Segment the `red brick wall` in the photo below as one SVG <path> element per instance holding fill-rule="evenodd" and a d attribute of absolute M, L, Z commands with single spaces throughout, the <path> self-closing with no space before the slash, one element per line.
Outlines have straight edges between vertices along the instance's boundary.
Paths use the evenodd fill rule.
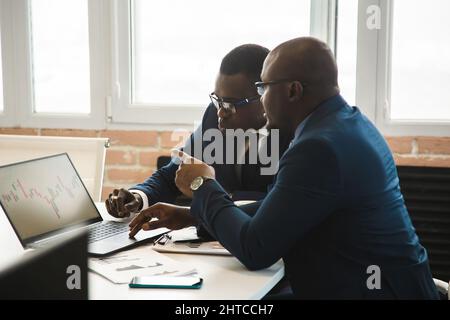
<path fill-rule="evenodd" d="M 157 157 L 161 155 L 170 155 L 170 149 L 177 143 L 172 140 L 172 132 L 164 131 L 133 131 L 111 130 L 100 131 L 92 130 L 45 129 L 11 128 L 0 128 L 0 134 L 17 134 L 51 136 L 103 137 L 110 137 L 111 147 L 107 150 L 103 192 L 103 199 L 116 187 L 129 187 L 142 181 L 154 172 L 156 168 Z M 402 165 L 413 165 L 437 167 L 450 167 L 450 137 L 387 137 L 388 143 L 394 154 L 397 164 Z M 177 134 L 175 141 L 180 138 Z"/>
<path fill-rule="evenodd" d="M 126 188 L 144 180 L 156 170 L 156 164 L 158 156 L 163 155 L 170 155 L 171 147 L 175 146 L 180 135 L 175 136 L 175 143 L 171 138 L 171 132 L 163 131 L 130 131 L 108 130 L 103 131 L 89 130 L 47 129 L 7 128 L 0 128 L 0 134 L 38 135 L 47 136 L 99 137 L 106 137 L 110 138 L 111 146 L 106 153 L 105 168 L 102 200 L 115 188 L 124 187 Z"/>
<path fill-rule="evenodd" d="M 450 137 L 386 137 L 388 143 L 394 155 L 397 165 L 414 166 L 439 167 L 450 167 Z"/>

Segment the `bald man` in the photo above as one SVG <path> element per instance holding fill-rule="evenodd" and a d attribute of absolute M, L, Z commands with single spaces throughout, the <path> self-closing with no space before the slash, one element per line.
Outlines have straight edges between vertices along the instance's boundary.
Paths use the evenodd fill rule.
<path fill-rule="evenodd" d="M 177 173 L 176 184 L 183 193 L 193 193 L 191 212 L 220 242 L 248 268 L 254 270 L 268 267 L 282 257 L 295 299 L 439 299 L 431 276 L 426 250 L 421 246 L 405 207 L 393 158 L 383 137 L 369 120 L 355 107 L 350 107 L 339 94 L 337 67 L 333 54 L 325 43 L 313 38 L 297 38 L 282 44 L 273 50 L 265 60 L 260 82 L 256 84 L 265 109 L 269 127 L 279 129 L 293 138 L 292 143 L 279 162 L 279 170 L 272 189 L 257 208 L 238 208 L 214 178 L 214 171 L 205 164 L 182 164 Z M 153 216 L 163 218 L 169 210 L 159 206 L 146 217 L 140 216 L 146 228 L 153 228 L 148 219 Z"/>

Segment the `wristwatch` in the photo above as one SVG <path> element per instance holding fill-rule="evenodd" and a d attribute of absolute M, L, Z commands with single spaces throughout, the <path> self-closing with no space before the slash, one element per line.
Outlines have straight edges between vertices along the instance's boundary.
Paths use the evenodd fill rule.
<path fill-rule="evenodd" d="M 201 185 L 205 184 L 203 183 L 209 180 L 213 180 L 212 178 L 203 176 L 198 176 L 192 181 L 190 185 L 190 189 L 193 191 L 195 191 L 199 189 Z"/>

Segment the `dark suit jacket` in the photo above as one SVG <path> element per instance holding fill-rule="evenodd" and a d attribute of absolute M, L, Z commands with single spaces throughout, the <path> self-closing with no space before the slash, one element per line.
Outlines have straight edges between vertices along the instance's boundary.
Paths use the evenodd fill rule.
<path fill-rule="evenodd" d="M 249 269 L 261 269 L 271 265 L 282 257 L 285 263 L 286 273 L 296 298 L 362 299 L 437 299 L 438 295 L 430 273 L 426 251 L 420 244 L 408 214 L 400 189 L 395 163 L 385 140 L 369 120 L 355 107 L 351 107 L 338 95 L 321 104 L 309 118 L 301 135 L 296 138 L 280 160 L 278 173 L 271 190 L 257 209 L 243 211 L 236 207 L 216 181 L 208 181 L 194 193 L 191 211 L 208 230 L 213 235 Z M 370 290 L 366 282 L 373 283 L 368 268 L 373 265 L 379 266 L 381 273 L 381 289 Z"/>
<path fill-rule="evenodd" d="M 215 170 L 217 181 L 222 185 L 225 190 L 233 195 L 233 200 L 258 200 L 264 197 L 267 192 L 267 188 L 273 181 L 273 175 L 269 176 L 260 174 L 260 164 L 246 164 L 242 166 L 242 173 L 241 177 L 237 177 L 235 166 L 234 164 L 212 164 Z M 176 186 L 174 181 L 176 172 L 178 168 L 177 164 L 170 162 L 169 164 L 158 170 L 144 182 L 129 189 L 136 189 L 144 192 L 147 196 L 149 201 L 149 205 L 159 202 L 173 203 L 176 197 L 181 194 Z M 206 110 L 202 119 L 201 130 L 202 134 L 207 130 L 212 128 L 217 129 L 218 125 L 217 110 L 211 103 Z M 201 141 L 200 145 L 196 144 L 193 134 L 190 139 L 191 151 L 188 153 L 193 154 L 195 149 L 199 147 L 202 155 L 204 150 L 212 141 Z M 288 145 L 282 143 L 280 154 L 281 156 Z M 225 147 L 223 153 L 224 159 L 227 153 Z M 226 144 L 224 141 L 224 148 Z"/>

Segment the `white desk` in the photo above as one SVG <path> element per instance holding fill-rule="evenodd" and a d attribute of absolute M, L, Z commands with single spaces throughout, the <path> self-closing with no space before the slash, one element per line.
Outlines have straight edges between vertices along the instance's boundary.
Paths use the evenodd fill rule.
<path fill-rule="evenodd" d="M 280 261 L 271 267 L 260 271 L 248 271 L 236 258 L 229 256 L 195 255 L 182 254 L 166 254 L 171 258 L 195 266 L 203 280 L 202 288 L 198 289 L 131 289 L 125 284 L 121 285 L 113 283 L 100 275 L 93 272 L 88 273 L 89 299 L 109 299 L 182 300 L 204 300 L 221 299 L 225 300 L 236 299 L 260 299 L 272 289 L 284 275 L 284 264 Z M 0 268 L 21 257 L 24 252 L 15 234 L 3 212 L 0 212 L 0 246 L 3 256 L 0 260 Z M 102 203 L 98 205 L 103 218 L 109 217 Z"/>
<path fill-rule="evenodd" d="M 279 281 L 284 275 L 284 265 L 281 260 L 269 268 L 257 271 L 248 271 L 235 257 L 227 256 L 223 256 L 163 253 L 172 259 L 195 266 L 203 280 L 203 286 L 199 289 L 178 289 L 130 288 L 125 284 L 115 284 L 100 275 L 90 271 L 88 276 L 89 290 L 89 299 L 117 299 L 124 300 L 129 299 L 138 300 L 142 299 L 147 300 L 203 300 L 260 299 L 268 293 Z M 108 220 L 108 215 L 105 210 L 103 205 L 97 204 L 103 217 Z"/>
<path fill-rule="evenodd" d="M 151 288 L 141 289 L 130 288 L 125 284 L 115 284 L 93 272 L 89 272 L 88 280 L 89 286 L 89 299 L 119 299 L 124 300 L 129 299 L 138 300 L 142 299 L 149 300 L 210 300 L 221 299 L 225 300 L 238 299 L 260 299 L 272 289 L 284 275 L 284 264 L 280 261 L 268 269 L 257 271 L 248 271 L 236 258 L 229 256 L 217 256 L 178 254 L 164 254 L 175 260 L 193 265 L 197 268 L 199 274 L 203 279 L 203 286 L 199 289 L 155 289 Z"/>

